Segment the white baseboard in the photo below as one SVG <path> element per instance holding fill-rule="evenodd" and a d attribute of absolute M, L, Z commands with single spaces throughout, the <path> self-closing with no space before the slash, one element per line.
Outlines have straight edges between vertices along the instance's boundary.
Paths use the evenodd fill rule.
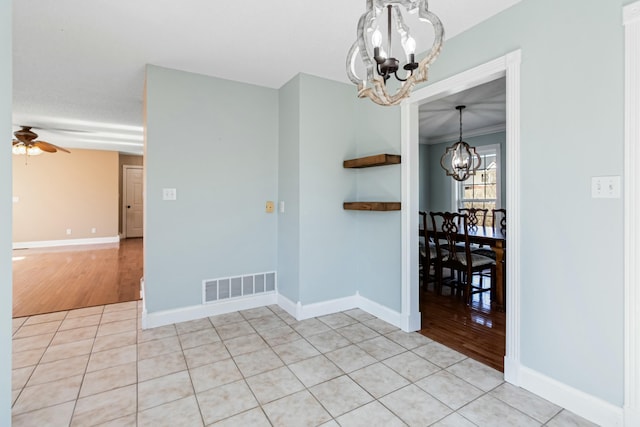
<path fill-rule="evenodd" d="M 624 425 L 627 426 L 640 426 L 640 412 L 637 412 L 639 411 L 633 409 L 627 408 L 624 412 L 624 418 L 625 422 Z"/>
<path fill-rule="evenodd" d="M 295 303 L 281 294 L 278 295 L 278 305 L 298 320 L 302 320 L 336 313 L 356 308 L 361 309 L 397 327 L 402 328 L 404 317 L 399 313 L 389 309 L 356 293 L 355 295 L 336 299 L 318 303 L 306 304 L 304 305 L 300 302 Z"/>
<path fill-rule="evenodd" d="M 246 297 L 210 304 L 205 304 L 158 312 L 148 313 L 143 299 L 142 327 L 145 329 L 217 315 L 242 310 L 275 304 L 279 306 L 298 320 L 302 320 L 336 313 L 355 308 L 359 308 L 397 327 L 401 327 L 403 318 L 400 313 L 391 310 L 358 294 L 328 301 L 303 305 L 299 302 L 294 303 L 282 294 L 271 293 L 256 296 Z M 141 278 L 141 292 L 144 296 L 144 280 Z"/>
<path fill-rule="evenodd" d="M 277 299 L 277 305 L 284 310 L 289 314 L 298 320 L 298 305 L 283 295 L 278 292 Z"/>
<path fill-rule="evenodd" d="M 13 249 L 22 249 L 35 248 L 52 247 L 99 244 L 115 243 L 119 243 L 121 237 L 117 236 L 113 236 L 109 237 L 88 238 L 76 239 L 55 240 L 43 241 L 19 242 L 13 242 Z"/>
<path fill-rule="evenodd" d="M 624 416 L 623 409 L 601 399 L 576 389 L 524 366 L 520 366 L 518 370 L 518 374 L 520 382 L 519 386 L 532 392 L 543 398 L 572 412 L 590 421 L 602 426 L 613 427 L 628 425 L 640 425 L 640 424 L 624 424 Z"/>
<path fill-rule="evenodd" d="M 380 304 L 362 296 L 358 293 L 356 293 L 357 307 L 368 313 L 373 315 L 380 319 L 401 329 L 405 330 L 403 326 L 408 326 L 408 318 L 403 317 L 401 313 L 390 309 Z"/>
<path fill-rule="evenodd" d="M 295 303 L 280 293 L 277 298 L 277 303 L 280 307 L 298 320 L 303 320 L 335 313 L 355 308 L 357 308 L 356 301 L 356 295 L 336 299 L 322 302 L 303 305 L 300 301 Z"/>
<path fill-rule="evenodd" d="M 142 328 L 146 329 L 213 316 L 241 310 L 245 310 L 270 305 L 277 303 L 277 296 L 275 292 L 270 293 L 246 297 L 210 304 L 203 304 L 175 309 L 148 313 L 145 305 L 142 314 Z"/>
<path fill-rule="evenodd" d="M 298 303 L 299 308 L 297 313 L 298 315 L 297 320 L 303 320 L 335 313 L 356 308 L 357 308 L 357 297 L 355 296 L 350 296 L 322 302 L 303 305 L 299 302 Z"/>

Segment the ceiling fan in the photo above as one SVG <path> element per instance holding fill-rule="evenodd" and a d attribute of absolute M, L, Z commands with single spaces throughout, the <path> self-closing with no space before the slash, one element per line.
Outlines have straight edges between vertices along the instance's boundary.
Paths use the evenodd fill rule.
<path fill-rule="evenodd" d="M 43 152 L 55 153 L 59 150 L 67 153 L 71 153 L 66 149 L 44 141 L 39 141 L 35 140 L 38 136 L 35 132 L 31 131 L 31 126 L 21 126 L 21 129 L 14 132 L 15 139 L 13 141 L 13 146 L 12 150 L 14 154 L 18 154 L 37 155 Z"/>

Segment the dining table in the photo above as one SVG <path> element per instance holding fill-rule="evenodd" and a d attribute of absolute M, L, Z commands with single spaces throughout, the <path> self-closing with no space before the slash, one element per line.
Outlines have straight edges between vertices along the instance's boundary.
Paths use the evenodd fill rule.
<path fill-rule="evenodd" d="M 469 243 L 490 247 L 496 255 L 496 284 L 496 298 L 495 303 L 493 300 L 491 306 L 499 311 L 504 311 L 505 305 L 505 279 L 506 281 L 505 271 L 506 230 L 487 226 L 468 227 Z M 424 230 L 420 228 L 420 236 L 424 236 Z M 461 239 L 463 239 L 464 234 L 460 233 Z"/>

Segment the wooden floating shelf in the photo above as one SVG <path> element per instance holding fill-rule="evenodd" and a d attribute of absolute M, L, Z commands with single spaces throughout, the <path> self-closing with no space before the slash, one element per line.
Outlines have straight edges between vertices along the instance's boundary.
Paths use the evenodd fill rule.
<path fill-rule="evenodd" d="M 378 166 L 397 164 L 401 163 L 401 155 L 383 154 L 376 155 L 365 157 L 347 160 L 343 161 L 343 168 L 362 168 Z"/>
<path fill-rule="evenodd" d="M 344 202 L 342 207 L 346 210 L 353 210 L 376 211 L 396 211 L 401 210 L 401 202 Z"/>

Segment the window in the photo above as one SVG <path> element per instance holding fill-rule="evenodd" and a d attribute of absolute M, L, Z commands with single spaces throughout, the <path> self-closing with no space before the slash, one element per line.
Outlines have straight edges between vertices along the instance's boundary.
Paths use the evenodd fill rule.
<path fill-rule="evenodd" d="M 455 190 L 455 198 L 456 208 L 484 208 L 490 210 L 486 219 L 486 226 L 492 226 L 492 221 L 491 210 L 497 208 L 501 208 L 500 197 L 501 192 L 500 179 L 501 174 L 500 167 L 500 146 L 496 144 L 484 146 L 476 147 L 476 150 L 481 158 L 481 165 L 474 175 L 470 176 L 467 180 L 460 182 L 456 181 Z"/>

